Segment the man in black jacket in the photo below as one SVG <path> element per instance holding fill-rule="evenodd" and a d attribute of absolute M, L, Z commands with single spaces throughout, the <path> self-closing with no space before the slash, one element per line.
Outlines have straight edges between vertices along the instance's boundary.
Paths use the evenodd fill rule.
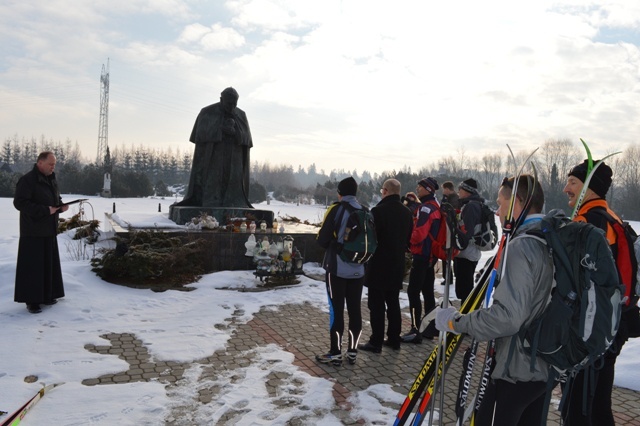
<path fill-rule="evenodd" d="M 56 161 L 54 153 L 46 150 L 40 154 L 32 170 L 21 177 L 17 183 L 14 199 L 14 207 L 20 211 L 20 233 L 16 272 L 14 302 L 26 303 L 29 313 L 39 313 L 41 304 L 52 305 L 56 303 L 58 298 L 64 297 L 64 292 L 57 239 L 57 227 L 59 211 L 67 211 L 68 206 L 63 206 L 54 172 Z"/>
<path fill-rule="evenodd" d="M 378 242 L 376 251 L 366 267 L 365 284 L 368 288 L 368 304 L 372 333 L 368 342 L 359 346 L 360 349 L 380 354 L 383 344 L 395 349 L 400 349 L 401 315 L 399 296 L 405 272 L 405 254 L 408 248 L 413 222 L 411 211 L 401 202 L 400 197 L 401 184 L 397 179 L 389 179 L 384 182 L 381 190 L 382 200 L 372 209 Z M 388 321 L 387 338 L 384 341 L 385 309 Z"/>

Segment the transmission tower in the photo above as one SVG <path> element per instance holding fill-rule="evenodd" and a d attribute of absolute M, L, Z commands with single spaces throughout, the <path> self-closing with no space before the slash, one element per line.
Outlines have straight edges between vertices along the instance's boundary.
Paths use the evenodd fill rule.
<path fill-rule="evenodd" d="M 109 58 L 106 67 L 103 63 L 100 81 L 101 92 L 100 97 L 100 111 L 99 128 L 97 152 L 96 165 L 100 166 L 103 164 L 108 145 L 108 116 L 109 94 Z"/>

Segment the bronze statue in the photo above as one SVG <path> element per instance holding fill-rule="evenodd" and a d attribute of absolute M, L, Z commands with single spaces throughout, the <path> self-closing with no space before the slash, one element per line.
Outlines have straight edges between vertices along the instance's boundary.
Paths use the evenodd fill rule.
<path fill-rule="evenodd" d="M 248 199 L 250 159 L 249 151 L 253 144 L 248 122 L 245 112 L 236 107 L 239 96 L 234 88 L 230 87 L 221 92 L 220 102 L 202 108 L 196 119 L 190 138 L 191 142 L 195 143 L 195 149 L 187 194 L 181 202 L 174 204 L 178 206 L 227 207 L 253 208 Z"/>

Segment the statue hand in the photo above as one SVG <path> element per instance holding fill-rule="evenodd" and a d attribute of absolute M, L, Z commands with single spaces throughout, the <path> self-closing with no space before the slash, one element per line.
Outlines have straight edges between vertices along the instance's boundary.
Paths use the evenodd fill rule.
<path fill-rule="evenodd" d="M 223 133 L 230 135 L 234 135 L 236 133 L 235 128 L 235 120 L 231 118 L 227 118 L 224 122 L 222 128 Z"/>

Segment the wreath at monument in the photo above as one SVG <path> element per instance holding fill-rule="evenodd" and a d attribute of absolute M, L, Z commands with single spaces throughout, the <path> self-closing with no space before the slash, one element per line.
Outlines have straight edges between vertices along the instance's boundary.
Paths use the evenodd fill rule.
<path fill-rule="evenodd" d="M 114 237 L 115 248 L 103 249 L 99 251 L 100 256 L 94 257 L 91 261 L 93 271 L 105 281 L 136 288 L 149 288 L 155 291 L 163 291 L 169 289 L 192 290 L 182 287 L 186 284 L 196 282 L 205 271 L 206 244 L 204 239 L 192 239 L 186 242 L 181 238 L 169 236 L 165 233 L 153 231 L 130 231 L 126 237 Z"/>

